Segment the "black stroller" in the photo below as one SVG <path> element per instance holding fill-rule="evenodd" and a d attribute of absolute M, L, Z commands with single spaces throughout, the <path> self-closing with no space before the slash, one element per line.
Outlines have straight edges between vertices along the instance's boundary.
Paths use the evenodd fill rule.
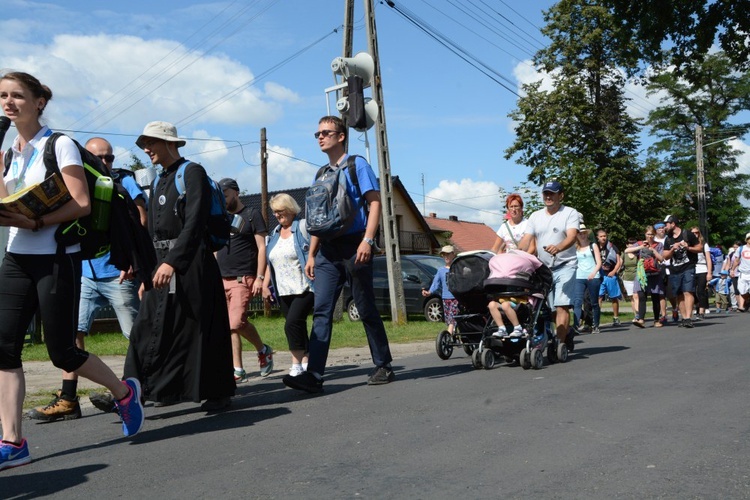
<path fill-rule="evenodd" d="M 491 369 L 499 357 L 509 364 L 517 360 L 524 369 L 540 369 L 544 363 L 543 356 L 546 348 L 548 363 L 565 362 L 568 356 L 567 347 L 557 339 L 547 298 L 552 285 L 552 273 L 546 266 L 542 266 L 531 275 L 521 274 L 512 278 L 489 278 L 489 261 L 494 254 L 486 251 L 459 255 L 454 261 L 448 276 L 448 287 L 458 300 L 464 314 L 456 315 L 457 333 L 452 336 L 446 331 L 440 333 L 436 341 L 437 356 L 448 360 L 454 346 L 459 345 L 470 355 L 475 368 Z M 487 305 L 490 300 L 496 300 L 501 297 L 530 297 L 529 302 L 518 306 L 516 310 L 519 320 L 528 333 L 520 337 L 505 336 L 497 337 L 492 335 L 498 328 L 488 311 Z M 512 331 L 512 325 L 506 323 L 506 331 Z"/>

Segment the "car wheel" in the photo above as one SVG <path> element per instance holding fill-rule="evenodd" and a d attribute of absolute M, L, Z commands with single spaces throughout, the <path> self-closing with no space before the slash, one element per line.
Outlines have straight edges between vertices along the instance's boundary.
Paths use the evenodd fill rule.
<path fill-rule="evenodd" d="M 354 300 L 351 300 L 348 305 L 347 308 L 347 312 L 350 320 L 353 321 L 360 321 L 361 317 L 359 313 Z"/>
<path fill-rule="evenodd" d="M 427 321 L 434 322 L 443 322 L 442 305 L 442 300 L 438 298 L 433 297 L 427 301 L 424 307 L 424 315 Z"/>

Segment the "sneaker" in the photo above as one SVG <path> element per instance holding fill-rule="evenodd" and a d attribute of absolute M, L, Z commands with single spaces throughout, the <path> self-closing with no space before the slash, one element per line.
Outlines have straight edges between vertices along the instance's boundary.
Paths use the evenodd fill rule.
<path fill-rule="evenodd" d="M 370 385 L 380 385 L 387 384 L 395 380 L 395 375 L 391 368 L 387 367 L 377 367 L 373 372 L 368 379 L 367 384 Z"/>
<path fill-rule="evenodd" d="M 122 382 L 128 387 L 129 393 L 127 397 L 121 400 L 115 402 L 119 412 L 122 422 L 122 427 L 124 436 L 133 436 L 139 432 L 144 422 L 144 412 L 141 400 L 141 389 L 140 382 L 136 379 L 131 377 Z"/>
<path fill-rule="evenodd" d="M 108 413 L 117 413 L 117 406 L 115 405 L 114 398 L 111 393 L 107 392 L 108 393 L 92 393 L 89 397 L 91 403 L 98 409 L 103 412 Z"/>
<path fill-rule="evenodd" d="M 705 320 L 705 314 L 698 314 L 696 320 L 700 321 Z"/>
<path fill-rule="evenodd" d="M 527 330 L 519 327 L 514 329 L 514 330 L 510 335 L 510 337 L 521 337 L 527 334 Z"/>
<path fill-rule="evenodd" d="M 265 377 L 269 375 L 273 368 L 273 351 L 271 347 L 265 344 L 264 345 L 264 349 L 262 353 L 258 353 L 258 356 L 260 368 L 260 373 L 261 377 Z"/>
<path fill-rule="evenodd" d="M 500 326 L 492 335 L 494 337 L 502 337 L 508 334 L 505 327 L 504 326 Z"/>
<path fill-rule="evenodd" d="M 323 386 L 322 388 L 323 381 L 315 376 L 312 372 L 304 371 L 304 372 L 294 377 L 286 375 L 282 378 L 282 382 L 288 387 L 294 389 L 310 393 L 319 393 L 323 392 Z"/>
<path fill-rule="evenodd" d="M 575 348 L 574 340 L 572 334 L 571 336 L 570 333 L 566 336 L 565 342 L 564 342 L 569 352 L 573 352 Z"/>
<path fill-rule="evenodd" d="M 684 319 L 682 323 L 682 326 L 685 328 L 692 328 L 694 327 L 692 319 Z"/>
<path fill-rule="evenodd" d="M 598 326 L 594 327 L 593 326 L 591 333 L 594 334 L 599 334 L 600 332 L 600 330 Z"/>
<path fill-rule="evenodd" d="M 299 375 L 304 371 L 301 364 L 293 364 L 289 371 L 289 375 L 293 377 L 295 377 Z"/>
<path fill-rule="evenodd" d="M 619 319 L 620 318 L 614 317 L 612 322 L 612 326 L 620 326 L 621 324 L 621 323 Z"/>
<path fill-rule="evenodd" d="M 82 416 L 78 397 L 71 401 L 67 396 L 63 396 L 61 390 L 58 390 L 49 404 L 43 407 L 38 407 L 33 409 L 28 412 L 28 418 L 51 422 L 61 419 L 66 420 L 78 419 Z"/>
<path fill-rule="evenodd" d="M 234 377 L 235 383 L 240 383 L 244 382 L 248 380 L 247 374 L 244 369 L 236 370 L 235 368 L 234 373 Z"/>
<path fill-rule="evenodd" d="M 679 317 L 679 313 L 675 310 L 673 310 L 672 313 L 672 320 L 673 322 L 677 322 Z"/>
<path fill-rule="evenodd" d="M 31 458 L 26 439 L 23 439 L 19 447 L 9 443 L 0 443 L 0 470 L 21 466 L 31 462 Z"/>
<path fill-rule="evenodd" d="M 642 319 L 634 319 L 632 323 L 636 326 L 640 328 L 644 328 L 645 326 L 645 321 Z"/>
<path fill-rule="evenodd" d="M 205 401 L 201 406 L 201 410 L 209 412 L 216 412 L 226 410 L 231 407 L 231 397 L 225 397 L 223 398 L 211 398 Z"/>

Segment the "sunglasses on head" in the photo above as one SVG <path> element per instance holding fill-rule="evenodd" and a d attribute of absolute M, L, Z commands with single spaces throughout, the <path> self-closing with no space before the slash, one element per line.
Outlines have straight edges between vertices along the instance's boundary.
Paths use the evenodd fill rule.
<path fill-rule="evenodd" d="M 331 130 L 325 129 L 314 133 L 314 137 L 317 139 L 322 136 L 324 138 L 330 135 L 338 134 L 339 132 L 335 130 Z"/>

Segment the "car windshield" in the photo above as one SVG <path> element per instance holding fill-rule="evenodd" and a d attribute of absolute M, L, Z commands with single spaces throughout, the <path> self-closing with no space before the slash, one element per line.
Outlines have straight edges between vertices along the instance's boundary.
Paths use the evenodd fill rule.
<path fill-rule="evenodd" d="M 428 267 L 437 272 L 440 268 L 445 267 L 445 262 L 443 258 L 436 256 L 417 256 L 411 255 L 410 259 L 424 266 Z"/>

